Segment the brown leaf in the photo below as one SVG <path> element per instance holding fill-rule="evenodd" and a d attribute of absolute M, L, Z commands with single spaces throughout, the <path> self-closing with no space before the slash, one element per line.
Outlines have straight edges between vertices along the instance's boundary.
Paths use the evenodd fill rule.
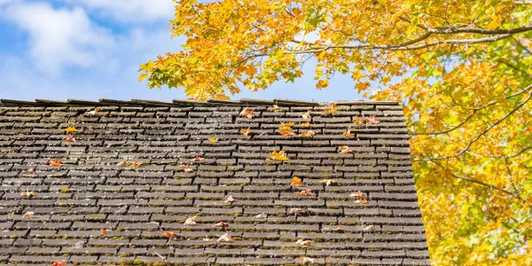
<path fill-rule="evenodd" d="M 192 160 L 193 162 L 197 162 L 205 160 L 203 156 L 200 155 L 196 155 Z"/>
<path fill-rule="evenodd" d="M 302 131 L 300 135 L 302 137 L 306 138 L 310 138 L 314 137 L 316 133 L 314 132 L 316 131 L 310 130 L 304 130 L 306 131 Z"/>
<path fill-rule="evenodd" d="M 315 194 L 311 189 L 307 188 L 302 190 L 298 192 L 295 193 L 299 196 L 306 197 L 310 197 L 315 196 Z"/>
<path fill-rule="evenodd" d="M 106 228 L 100 228 L 100 236 L 104 237 L 108 235 L 108 229 Z"/>
<path fill-rule="evenodd" d="M 231 236 L 229 232 L 227 232 L 220 236 L 217 240 L 217 242 L 230 242 L 234 241 L 233 237 Z"/>
<path fill-rule="evenodd" d="M 324 179 L 319 181 L 321 182 L 319 183 L 323 183 L 327 186 L 330 186 L 331 184 L 336 183 L 336 181 L 331 179 Z"/>
<path fill-rule="evenodd" d="M 189 217 L 185 220 L 184 225 L 195 225 L 196 223 L 197 215 Z"/>
<path fill-rule="evenodd" d="M 246 117 L 248 119 L 252 119 L 254 115 L 254 111 L 253 109 L 249 107 L 245 107 L 240 113 L 241 118 L 242 117 Z"/>
<path fill-rule="evenodd" d="M 307 121 L 300 123 L 300 127 L 304 128 L 308 128 L 311 127 L 311 123 Z"/>
<path fill-rule="evenodd" d="M 21 197 L 27 198 L 30 199 L 36 196 L 36 193 L 32 191 L 25 191 L 27 192 L 22 192 L 20 193 Z"/>
<path fill-rule="evenodd" d="M 164 231 L 160 234 L 164 237 L 170 240 L 177 237 L 177 236 L 176 232 L 172 231 Z"/>
<path fill-rule="evenodd" d="M 225 222 L 221 221 L 218 222 L 212 226 L 216 227 L 221 228 L 224 230 L 226 230 L 229 226 L 229 224 Z"/>
<path fill-rule="evenodd" d="M 240 131 L 241 135 L 244 137 L 249 139 L 250 137 L 251 139 L 251 128 L 242 128 Z"/>
<path fill-rule="evenodd" d="M 143 166 L 143 163 L 139 161 L 131 161 L 128 166 L 133 169 L 137 169 Z"/>
<path fill-rule="evenodd" d="M 228 195 L 224 200 L 225 203 L 229 203 L 230 204 L 235 201 L 235 200 L 232 195 Z"/>
<path fill-rule="evenodd" d="M 296 244 L 301 246 L 306 247 L 310 246 L 314 243 L 313 242 L 312 240 L 298 239 L 296 242 Z"/>
<path fill-rule="evenodd" d="M 367 205 L 368 203 L 368 198 L 366 194 L 360 191 L 358 191 L 350 194 L 350 197 L 354 198 L 356 203 Z"/>
<path fill-rule="evenodd" d="M 377 116 L 369 116 L 371 117 L 367 117 L 366 120 L 368 124 L 374 124 L 372 125 L 378 124 L 381 122 L 375 117 Z"/>
<path fill-rule="evenodd" d="M 300 177 L 296 176 L 293 176 L 290 182 L 290 185 L 294 187 L 302 186 L 303 185 L 303 181 Z"/>
<path fill-rule="evenodd" d="M 52 266 L 65 266 L 67 265 L 65 260 L 56 260 L 52 262 Z"/>
<path fill-rule="evenodd" d="M 64 142 L 68 144 L 72 144 L 76 142 L 76 139 L 74 135 L 70 134 L 69 134 L 65 136 L 63 140 L 64 140 Z"/>
<path fill-rule="evenodd" d="M 346 138 L 353 138 L 354 136 L 351 131 L 351 129 L 347 129 L 342 133 L 342 137 L 343 136 Z"/>
<path fill-rule="evenodd" d="M 308 257 L 302 256 L 295 259 L 295 261 L 296 264 L 301 264 L 305 265 L 303 264 L 314 263 L 315 261 L 315 259 Z"/>
<path fill-rule="evenodd" d="M 50 167 L 55 168 L 61 168 L 63 166 L 63 162 L 61 160 L 55 159 L 50 159 L 48 163 Z"/>
<path fill-rule="evenodd" d="M 33 217 L 34 213 L 33 211 L 28 211 L 24 213 L 22 217 L 24 219 L 31 219 Z"/>
<path fill-rule="evenodd" d="M 182 171 L 188 173 L 188 172 L 192 172 L 193 170 L 193 169 L 190 165 L 186 164 L 180 164 L 178 168 Z"/>
<path fill-rule="evenodd" d="M 349 147 L 344 145 L 345 146 L 340 146 L 339 149 L 339 153 L 344 154 L 352 153 L 351 147 L 350 149 Z"/>

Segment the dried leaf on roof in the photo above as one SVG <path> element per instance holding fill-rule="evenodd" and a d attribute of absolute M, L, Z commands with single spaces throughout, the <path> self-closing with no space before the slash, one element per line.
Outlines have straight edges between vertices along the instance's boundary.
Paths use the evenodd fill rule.
<path fill-rule="evenodd" d="M 311 263 L 315 263 L 315 259 L 313 258 L 302 256 L 301 257 L 297 257 L 295 260 L 296 265 L 297 264 L 301 264 L 303 265 Z"/>
<path fill-rule="evenodd" d="M 209 143 L 214 144 L 218 143 L 219 139 L 217 136 L 213 135 L 208 138 Z"/>
<path fill-rule="evenodd" d="M 170 240 L 175 238 L 177 237 L 177 233 L 173 231 L 164 231 L 160 233 L 162 234 L 161 235 L 166 238 Z"/>
<path fill-rule="evenodd" d="M 49 159 L 48 165 L 53 168 L 61 168 L 63 166 L 63 162 L 61 160 L 57 159 L 51 159 L 50 161 Z"/>
<path fill-rule="evenodd" d="M 251 128 L 244 128 L 240 129 L 240 134 L 244 137 L 249 139 L 250 137 L 251 139 Z"/>
<path fill-rule="evenodd" d="M 310 197 L 315 196 L 315 194 L 311 189 L 307 188 L 304 189 L 298 192 L 296 192 L 296 195 L 304 197 Z"/>
<path fill-rule="evenodd" d="M 270 160 L 279 161 L 287 161 L 288 159 L 288 158 L 285 152 L 281 150 L 282 151 L 272 151 L 269 158 Z"/>
<path fill-rule="evenodd" d="M 223 234 L 217 239 L 217 242 L 230 242 L 234 241 L 234 240 L 230 233 L 228 232 Z"/>
<path fill-rule="evenodd" d="M 313 243 L 313 241 L 311 240 L 302 239 L 298 239 L 296 242 L 296 244 L 300 246 L 307 247 L 311 246 Z"/>
<path fill-rule="evenodd" d="M 351 147 L 350 149 L 349 147 L 344 145 L 345 146 L 340 146 L 339 149 L 339 153 L 344 154 L 352 153 Z"/>
<path fill-rule="evenodd" d="M 296 176 L 293 176 L 290 182 L 290 185 L 294 187 L 302 186 L 303 185 L 303 181 L 300 177 Z"/>
<path fill-rule="evenodd" d="M 360 191 L 357 191 L 350 194 L 350 197 L 354 198 L 355 202 L 360 204 L 367 205 L 368 203 L 368 198 L 366 194 Z"/>
<path fill-rule="evenodd" d="M 254 115 L 254 111 L 253 109 L 249 107 L 245 107 L 240 113 L 240 116 L 243 117 L 247 118 L 248 119 L 252 119 Z"/>
<path fill-rule="evenodd" d="M 304 138 L 311 138 L 315 136 L 316 132 L 312 130 L 305 130 L 301 132 L 300 136 Z"/>
<path fill-rule="evenodd" d="M 73 134 L 77 132 L 78 131 L 75 127 L 71 126 L 68 127 L 63 130 L 68 134 Z"/>
<path fill-rule="evenodd" d="M 196 223 L 197 215 L 189 217 L 185 220 L 184 225 L 195 225 Z"/>
<path fill-rule="evenodd" d="M 278 128 L 278 133 L 282 136 L 288 137 L 289 136 L 294 136 L 295 134 L 292 127 L 293 127 L 293 123 L 291 122 L 284 122 L 286 123 L 281 123 Z"/>
<path fill-rule="evenodd" d="M 337 107 L 335 103 L 331 103 L 325 107 L 323 111 L 323 115 L 328 116 L 335 115 L 337 111 Z"/>

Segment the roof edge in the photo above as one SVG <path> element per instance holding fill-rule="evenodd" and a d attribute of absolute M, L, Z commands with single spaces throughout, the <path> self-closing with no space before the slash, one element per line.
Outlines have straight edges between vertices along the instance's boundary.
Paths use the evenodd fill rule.
<path fill-rule="evenodd" d="M 186 100 L 174 100 L 170 102 L 140 99 L 120 100 L 102 98 L 96 101 L 73 99 L 68 99 L 64 101 L 41 99 L 36 99 L 33 101 L 9 99 L 0 99 L 0 107 L 27 106 L 40 106 L 51 107 L 74 106 L 139 106 L 162 107 L 204 106 L 217 106 L 221 105 L 234 106 L 276 105 L 285 106 L 321 106 L 333 103 L 340 105 L 357 105 L 362 104 L 385 105 L 399 105 L 399 102 L 393 101 L 372 101 L 368 100 L 346 101 L 314 102 L 278 99 L 270 100 L 250 99 L 244 98 L 240 100 L 234 101 L 210 100 L 205 102 Z"/>

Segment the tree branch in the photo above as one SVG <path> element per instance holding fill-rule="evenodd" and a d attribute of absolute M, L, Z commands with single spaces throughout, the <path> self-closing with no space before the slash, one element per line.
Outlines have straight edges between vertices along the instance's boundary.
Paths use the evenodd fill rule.
<path fill-rule="evenodd" d="M 437 157 L 429 157 L 423 158 L 420 160 L 428 160 L 432 161 L 439 160 L 444 160 L 458 157 L 466 153 L 474 143 L 476 143 L 478 140 L 492 129 L 510 117 L 517 111 L 525 105 L 526 105 L 531 98 L 532 97 L 532 93 L 529 93 L 528 97 L 522 102 L 515 107 L 509 112 L 501 118 L 496 121 L 491 125 L 483 130 L 476 136 L 470 141 L 468 143 L 464 148 L 457 153 L 453 155 L 449 156 Z"/>

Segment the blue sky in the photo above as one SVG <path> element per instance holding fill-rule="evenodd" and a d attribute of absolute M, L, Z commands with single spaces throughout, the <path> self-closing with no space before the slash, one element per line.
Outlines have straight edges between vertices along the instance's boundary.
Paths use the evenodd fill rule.
<path fill-rule="evenodd" d="M 34 98 L 62 100 L 71 98 L 93 100 L 102 98 L 125 99 L 148 99 L 169 101 L 173 99 L 183 99 L 184 95 L 180 89 L 150 89 L 137 80 L 137 71 L 140 64 L 163 53 L 178 50 L 183 39 L 171 39 L 169 32 L 168 21 L 172 16 L 173 0 L 0 0 L 0 98 L 21 99 L 29 100 Z M 335 76 L 326 90 L 315 90 L 312 75 L 313 66 L 311 62 L 304 66 L 305 73 L 310 73 L 293 83 L 278 83 L 268 90 L 257 92 L 245 90 L 231 98 L 282 99 L 291 99 L 323 101 L 362 99 L 356 94 L 349 76 Z"/>

